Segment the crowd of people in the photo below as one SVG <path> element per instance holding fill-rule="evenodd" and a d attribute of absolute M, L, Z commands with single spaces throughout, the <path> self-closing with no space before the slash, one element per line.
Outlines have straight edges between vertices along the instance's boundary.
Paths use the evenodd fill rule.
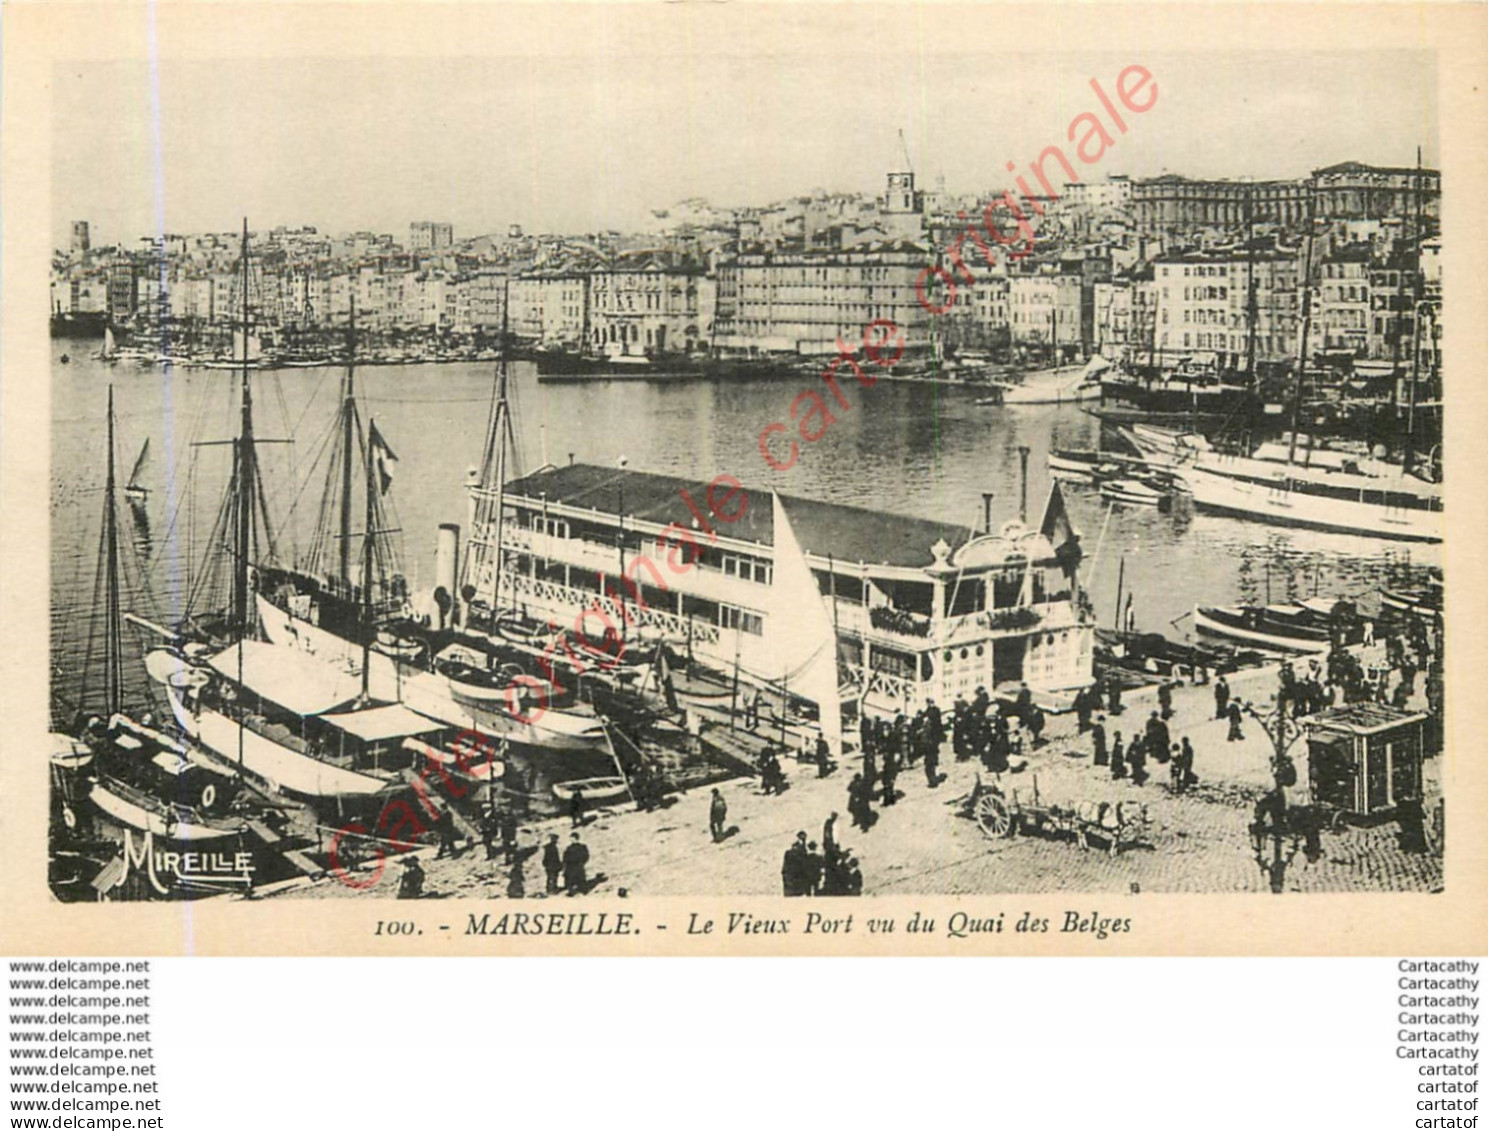
<path fill-rule="evenodd" d="M 805 896 L 858 896 L 862 894 L 863 880 L 859 863 L 851 851 L 836 840 L 835 827 L 839 815 L 834 811 L 824 822 L 821 851 L 816 841 L 810 841 L 805 831 L 798 832 L 795 840 L 784 854 L 781 871 L 783 895 L 788 897 Z"/>

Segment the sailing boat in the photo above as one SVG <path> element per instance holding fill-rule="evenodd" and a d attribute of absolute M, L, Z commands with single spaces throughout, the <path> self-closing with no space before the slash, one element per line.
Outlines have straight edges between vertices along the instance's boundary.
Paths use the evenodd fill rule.
<path fill-rule="evenodd" d="M 302 567 L 261 569 L 256 609 L 267 638 L 275 644 L 300 650 L 360 677 L 366 696 L 397 703 L 448 726 L 476 730 L 499 739 L 562 751 L 596 751 L 604 746 L 604 731 L 595 715 L 567 710 L 574 681 L 565 681 L 563 694 L 538 675 L 534 659 L 539 653 L 453 623 L 422 624 L 414 618 L 405 580 L 397 568 L 383 503 L 397 465 L 393 449 L 371 421 L 363 442 L 354 378 L 354 348 L 349 353 L 336 427 L 340 440 L 328 464 L 320 527 Z M 504 363 L 499 370 L 496 402 L 488 435 L 487 471 L 494 486 L 475 491 L 476 530 L 498 538 L 506 444 L 512 439 Z M 363 537 L 363 573 L 359 585 L 352 575 L 350 557 L 353 469 L 359 458 L 365 471 L 366 528 Z M 499 589 L 500 546 L 472 536 L 482 555 L 467 562 L 467 588 L 492 595 Z"/>
<path fill-rule="evenodd" d="M 147 672 L 164 688 L 177 722 L 187 734 L 241 773 L 250 772 L 266 785 L 314 799 L 373 796 L 402 784 L 395 771 L 408 762 L 386 745 L 441 729 L 400 709 L 379 715 L 372 726 L 366 718 L 349 719 L 346 708 L 370 706 L 369 696 L 335 669 L 308 657 L 291 657 L 254 638 L 254 564 L 274 561 L 273 538 L 263 506 L 256 449 L 250 369 L 246 356 L 241 367 L 239 433 L 233 440 L 233 473 L 211 538 L 231 565 L 230 608 L 210 616 L 197 615 L 180 628 L 184 646 L 157 650 L 146 657 Z M 247 306 L 248 236 L 245 221 L 243 235 L 243 328 L 251 324 Z M 192 605 L 198 604 L 214 571 L 206 568 L 193 586 Z"/>
<path fill-rule="evenodd" d="M 93 359 L 111 364 L 118 360 L 119 352 L 111 325 L 105 325 L 104 336 L 104 343 L 101 349 L 92 354 Z"/>
<path fill-rule="evenodd" d="M 770 655 L 780 664 L 782 688 L 789 694 L 815 703 L 818 711 L 818 726 L 834 760 L 842 755 L 841 710 L 837 658 L 837 635 L 831 616 L 779 495 L 772 492 L 773 514 L 773 571 L 769 597 L 770 609 L 766 624 Z"/>
<path fill-rule="evenodd" d="M 237 789 L 230 776 L 144 721 L 137 721 L 124 712 L 122 587 L 115 461 L 115 422 L 113 388 L 108 390 L 107 465 L 99 567 L 94 598 L 95 615 L 102 617 L 102 714 L 84 715 L 78 742 L 64 735 L 54 735 L 54 772 L 91 770 L 87 800 L 118 828 L 171 842 L 218 842 L 241 836 L 247 828 L 243 822 L 224 815 Z M 84 662 L 83 691 L 87 696 L 92 656 Z M 68 808 L 63 814 L 73 818 L 68 827 L 76 826 L 76 811 Z"/>
<path fill-rule="evenodd" d="M 148 553 L 151 541 L 151 536 L 147 506 L 149 491 L 142 483 L 142 476 L 148 462 L 150 453 L 150 440 L 147 436 L 136 459 L 123 492 L 124 496 L 130 507 L 136 533 L 136 540 L 141 549 Z"/>
<path fill-rule="evenodd" d="M 1381 469 L 1358 462 L 1331 461 L 1312 466 L 1310 442 L 1301 464 L 1297 463 L 1298 415 L 1306 371 L 1308 339 L 1311 319 L 1312 236 L 1309 232 L 1303 275 L 1303 307 L 1290 440 L 1283 461 L 1220 454 L 1203 445 L 1182 445 L 1177 437 L 1156 435 L 1156 429 L 1133 434 L 1142 451 L 1157 458 L 1187 460 L 1178 470 L 1199 509 L 1279 525 L 1366 536 L 1383 540 L 1440 543 L 1444 536 L 1442 487 L 1407 474 L 1404 468 L 1388 468 L 1388 474 L 1367 474 Z"/>

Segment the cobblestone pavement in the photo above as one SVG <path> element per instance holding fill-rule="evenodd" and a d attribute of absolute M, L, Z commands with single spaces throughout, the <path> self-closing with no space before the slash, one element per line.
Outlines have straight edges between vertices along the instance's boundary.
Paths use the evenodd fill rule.
<path fill-rule="evenodd" d="M 880 820 L 867 832 L 850 828 L 845 794 L 855 760 L 823 780 L 813 767 L 789 765 L 790 787 L 783 796 L 762 796 L 752 779 L 723 784 L 732 834 L 716 845 L 709 835 L 709 789 L 690 791 L 654 813 L 599 811 L 582 830 L 600 895 L 779 895 L 781 857 L 800 829 L 819 844 L 825 819 L 837 810 L 837 839 L 852 849 L 861 863 L 865 894 L 1096 892 L 1253 892 L 1269 890 L 1268 879 L 1256 862 L 1248 831 L 1253 803 L 1270 784 L 1270 743 L 1254 720 L 1246 719 L 1244 741 L 1227 742 L 1227 723 L 1214 719 L 1211 687 L 1183 688 L 1175 691 L 1172 739 L 1191 738 L 1200 785 L 1188 794 L 1173 796 L 1168 787 L 1167 767 L 1148 762 L 1150 780 L 1142 787 L 1110 779 L 1107 769 L 1093 766 L 1088 737 L 1076 737 L 1074 716 L 1051 717 L 1047 744 L 1031 754 L 1026 771 L 1004 777 L 1002 785 L 1028 799 L 1036 775 L 1041 801 L 1069 807 L 1083 800 L 1146 802 L 1151 823 L 1144 841 L 1112 858 L 1099 843 L 1084 852 L 1073 840 L 1039 834 L 989 840 L 973 821 L 959 815 L 959 801 L 974 787 L 976 764 L 942 758 L 940 786 L 929 789 L 921 766 L 903 770 L 897 783 L 902 796 L 896 806 L 876 808 Z M 1323 835 L 1324 858 L 1310 865 L 1299 852 L 1286 874 L 1287 891 L 1433 891 L 1442 886 L 1441 858 L 1400 851 L 1394 822 Z M 432 860 L 432 850 L 421 850 L 428 876 L 425 890 L 455 896 L 495 897 L 506 891 L 506 867 L 485 861 L 479 846 L 457 859 Z M 360 892 L 332 879 L 296 894 L 326 897 L 391 896 L 401 870 L 390 863 L 378 884 Z M 1126 695 L 1126 711 L 1106 725 L 1130 738 L 1157 705 L 1153 689 Z M 1231 677 L 1234 695 L 1264 701 L 1275 691 L 1274 669 Z M 522 829 L 522 844 L 532 847 L 556 831 L 567 844 L 570 822 L 561 819 Z M 525 869 L 528 892 L 542 891 L 542 871 L 534 854 Z M 1293 749 L 1303 776 L 1292 796 L 1306 801 L 1305 750 Z M 1439 763 L 1427 761 L 1428 789 L 1433 788 Z"/>

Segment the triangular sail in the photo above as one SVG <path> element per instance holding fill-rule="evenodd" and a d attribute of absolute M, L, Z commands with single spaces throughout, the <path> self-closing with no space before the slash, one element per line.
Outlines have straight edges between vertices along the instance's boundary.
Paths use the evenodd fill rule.
<path fill-rule="evenodd" d="M 150 440 L 146 437 L 134 464 L 126 486 L 128 490 L 137 491 L 142 489 L 139 480 L 148 463 L 150 451 Z"/>
<path fill-rule="evenodd" d="M 822 733 L 833 756 L 840 757 L 842 748 L 836 638 L 831 616 L 779 496 L 773 494 L 774 563 L 766 631 L 772 658 L 787 676 L 791 692 L 818 704 Z"/>

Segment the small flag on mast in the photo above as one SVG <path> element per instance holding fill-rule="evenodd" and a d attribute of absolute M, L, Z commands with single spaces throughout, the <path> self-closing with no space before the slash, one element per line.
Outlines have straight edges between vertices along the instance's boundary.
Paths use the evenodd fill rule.
<path fill-rule="evenodd" d="M 397 461 L 397 457 L 380 433 L 374 421 L 369 425 L 369 448 L 378 477 L 381 495 L 385 495 L 389 490 Z"/>

